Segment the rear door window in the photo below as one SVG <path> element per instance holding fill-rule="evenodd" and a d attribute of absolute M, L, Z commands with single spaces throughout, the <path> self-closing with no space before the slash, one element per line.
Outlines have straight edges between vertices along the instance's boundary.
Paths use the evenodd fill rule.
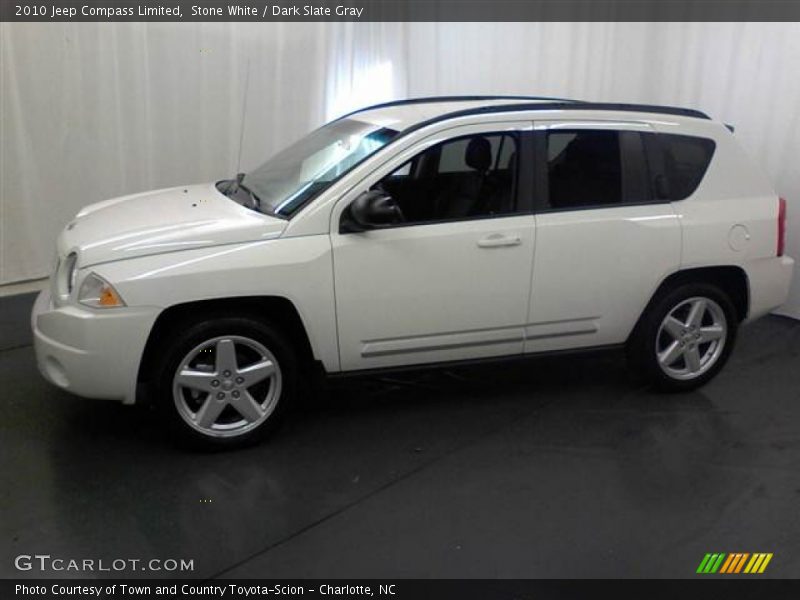
<path fill-rule="evenodd" d="M 616 206 L 649 202 L 651 198 L 643 141 L 639 132 L 600 129 L 596 130 L 588 129 L 564 130 L 559 129 L 546 132 L 546 167 L 548 208 L 558 210 Z"/>

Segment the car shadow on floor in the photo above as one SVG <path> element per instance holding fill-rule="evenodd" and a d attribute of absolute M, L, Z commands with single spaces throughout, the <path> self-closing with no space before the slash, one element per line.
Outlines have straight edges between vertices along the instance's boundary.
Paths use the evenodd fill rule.
<path fill-rule="evenodd" d="M 300 400 L 270 444 L 282 444 L 292 436 L 301 435 L 304 427 L 324 428 L 326 419 L 357 421 L 373 424 L 403 415 L 407 418 L 439 418 L 450 409 L 462 417 L 467 412 L 485 413 L 489 410 L 496 418 L 506 412 L 509 417 L 546 408 L 561 411 L 586 410 L 635 410 L 649 412 L 685 410 L 706 411 L 711 404 L 701 391 L 687 394 L 660 393 L 632 376 L 619 353 L 609 352 L 590 356 L 534 357 L 521 361 L 477 365 L 331 380 L 317 385 Z M 62 441 L 90 439 L 94 445 L 103 442 L 136 446 L 158 445 L 160 451 L 172 446 L 180 453 L 184 448 L 175 444 L 159 421 L 159 412 L 152 406 L 124 406 L 114 403 L 77 398 L 56 390 L 69 410 L 64 414 L 67 420 L 61 430 L 65 435 Z"/>

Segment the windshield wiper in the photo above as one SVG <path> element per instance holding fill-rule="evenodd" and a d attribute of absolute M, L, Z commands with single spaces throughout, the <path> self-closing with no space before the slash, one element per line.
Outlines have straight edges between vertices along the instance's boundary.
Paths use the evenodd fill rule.
<path fill-rule="evenodd" d="M 235 179 L 229 180 L 227 185 L 225 188 L 224 193 L 229 196 L 237 194 L 240 188 L 247 193 L 251 200 L 254 208 L 260 212 L 264 212 L 261 208 L 261 200 L 250 188 L 242 183 L 246 175 L 244 172 L 237 174 Z"/>
<path fill-rule="evenodd" d="M 237 174 L 235 178 L 227 181 L 227 185 L 225 188 L 224 193 L 227 194 L 231 193 L 235 194 L 238 190 L 241 185 L 244 178 L 246 174 L 242 172 Z"/>

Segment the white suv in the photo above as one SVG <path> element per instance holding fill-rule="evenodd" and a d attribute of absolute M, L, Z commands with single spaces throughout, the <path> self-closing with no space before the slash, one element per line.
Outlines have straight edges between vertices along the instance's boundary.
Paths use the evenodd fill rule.
<path fill-rule="evenodd" d="M 702 385 L 718 372 L 730 354 L 739 324 L 766 314 L 786 301 L 794 261 L 784 255 L 785 205 L 740 148 L 730 131 L 696 110 L 512 97 L 457 97 L 400 101 L 364 109 L 323 126 L 252 171 L 230 180 L 132 195 L 84 207 L 58 238 L 58 263 L 50 288 L 38 297 L 32 317 L 38 366 L 47 380 L 76 394 L 131 403 L 151 397 L 177 431 L 193 440 L 230 445 L 254 440 L 273 430 L 300 387 L 316 371 L 338 374 L 626 345 L 630 362 L 662 389 L 683 390 Z"/>

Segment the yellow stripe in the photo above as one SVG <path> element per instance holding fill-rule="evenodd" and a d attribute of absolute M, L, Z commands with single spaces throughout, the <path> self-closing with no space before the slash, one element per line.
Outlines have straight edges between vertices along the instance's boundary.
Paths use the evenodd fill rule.
<path fill-rule="evenodd" d="M 750 555 L 749 553 L 744 553 L 741 557 L 741 559 L 738 564 L 735 571 L 738 574 L 741 570 L 746 560 Z"/>
<path fill-rule="evenodd" d="M 773 553 L 768 553 L 765 558 L 765 559 L 761 565 L 759 570 L 758 573 L 763 573 L 771 560 L 773 556 Z"/>
<path fill-rule="evenodd" d="M 751 573 L 763 556 L 762 554 L 756 553 L 753 554 L 751 559 L 745 568 L 744 573 Z"/>
<path fill-rule="evenodd" d="M 765 559 L 766 555 L 765 553 L 758 553 L 757 556 L 758 558 L 756 562 L 751 569 L 751 573 L 755 574 L 756 573 L 758 572 L 758 569 L 762 563 L 763 560 Z"/>
<path fill-rule="evenodd" d="M 734 557 L 734 554 L 729 554 L 727 558 L 719 572 L 722 573 L 727 573 L 727 570 L 729 566 L 732 562 Z"/>

